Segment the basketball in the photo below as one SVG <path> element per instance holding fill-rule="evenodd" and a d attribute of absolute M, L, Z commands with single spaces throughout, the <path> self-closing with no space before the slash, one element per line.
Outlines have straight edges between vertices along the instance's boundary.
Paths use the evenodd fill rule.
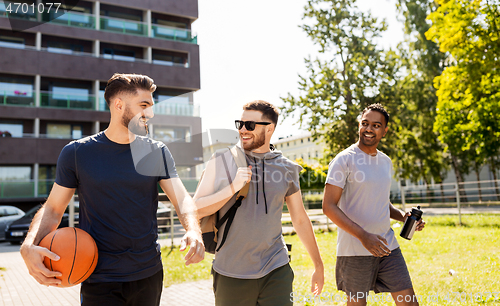
<path fill-rule="evenodd" d="M 62 282 L 58 287 L 68 287 L 76 285 L 87 279 L 92 273 L 96 266 L 98 258 L 98 251 L 94 239 L 86 232 L 78 228 L 67 227 L 60 228 L 50 233 L 42 239 L 39 246 L 46 248 L 60 257 L 59 261 L 54 261 L 45 256 L 44 263 L 49 270 L 61 272 L 62 276 L 58 277 Z"/>

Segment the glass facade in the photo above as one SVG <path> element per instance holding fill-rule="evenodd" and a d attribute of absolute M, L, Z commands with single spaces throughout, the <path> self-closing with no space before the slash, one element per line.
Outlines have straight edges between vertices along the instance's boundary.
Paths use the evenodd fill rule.
<path fill-rule="evenodd" d="M 0 104 L 19 105 L 34 105 L 33 85 L 33 81 L 24 78 L 0 77 Z"/>
<path fill-rule="evenodd" d="M 168 126 L 154 125 L 153 132 L 153 138 L 156 140 L 161 141 L 165 143 L 176 142 L 190 142 L 190 129 L 187 127 L 178 127 Z"/>
<path fill-rule="evenodd" d="M 82 138 L 82 126 L 73 124 L 55 123 L 47 123 L 47 138 L 51 138 L 74 139 L 78 139 Z"/>
<path fill-rule="evenodd" d="M 21 123 L 2 123 L 0 120 L 0 137 L 23 137 L 23 124 Z"/>

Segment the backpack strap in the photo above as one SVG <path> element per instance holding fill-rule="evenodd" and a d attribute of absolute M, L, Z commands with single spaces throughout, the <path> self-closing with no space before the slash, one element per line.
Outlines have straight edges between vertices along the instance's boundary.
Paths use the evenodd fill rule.
<path fill-rule="evenodd" d="M 224 230 L 222 239 L 219 246 L 216 250 L 218 252 L 225 242 L 230 228 L 234 219 L 237 210 L 241 205 L 243 199 L 247 196 L 249 188 L 249 181 L 243 188 L 237 192 L 237 200 L 232 206 L 220 220 L 218 220 L 218 214 L 217 217 L 216 225 L 217 231 L 227 220 L 227 223 Z M 232 156 L 235 161 L 238 168 L 247 166 L 246 159 L 244 152 L 236 146 L 229 147 L 229 152 L 230 150 Z M 223 161 L 229 180 L 230 185 L 232 182 L 228 169 L 226 161 L 223 156 Z"/>

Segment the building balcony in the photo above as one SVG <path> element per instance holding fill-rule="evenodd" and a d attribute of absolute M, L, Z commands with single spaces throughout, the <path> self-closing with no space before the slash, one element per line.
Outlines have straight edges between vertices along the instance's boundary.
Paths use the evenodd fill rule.
<path fill-rule="evenodd" d="M 0 103 L 4 105 L 28 106 L 34 106 L 35 104 L 35 99 L 33 93 L 21 92 L 20 91 L 2 90 L 0 88 Z"/>
<path fill-rule="evenodd" d="M 57 108 L 77 110 L 93 110 L 107 112 L 109 110 L 103 96 L 101 95 L 96 96 L 91 94 L 85 95 L 69 94 L 48 92 L 40 92 L 40 107 L 45 108 Z M 162 102 L 155 101 L 153 108 L 154 114 L 160 115 L 199 117 L 200 115 L 200 109 L 199 105 L 188 104 L 184 103 Z M 0 90 L 0 104 L 5 105 L 20 106 L 35 107 L 35 93 L 29 96 L 16 95 L 8 91 L 4 91 Z"/>
<path fill-rule="evenodd" d="M 157 38 L 179 41 L 190 43 L 197 44 L 197 35 L 191 31 L 177 28 L 160 25 L 152 24 L 152 37 Z"/>
<path fill-rule="evenodd" d="M 32 198 L 43 197 L 47 197 L 51 190 L 55 180 L 26 180 L 24 181 L 0 181 L 0 199 Z M 36 185 L 39 187 L 35 190 Z"/>
<path fill-rule="evenodd" d="M 200 117 L 200 110 L 199 105 L 187 104 L 179 103 L 165 102 L 161 102 L 155 101 L 155 105 L 153 106 L 153 110 L 154 114 L 160 115 L 183 116 L 196 117 Z"/>
<path fill-rule="evenodd" d="M 197 44 L 197 35 L 190 30 L 154 24 L 149 27 L 146 23 L 137 21 L 101 16 L 97 20 L 94 15 L 81 13 L 68 12 L 54 19 L 43 16 L 42 20 L 50 24 L 74 27 L 99 31 L 111 32 L 129 35 L 135 35 L 148 37 L 150 32 L 152 38 L 183 42 L 193 44 Z M 9 18 L 24 19 L 36 21 L 36 17 L 24 14 L 11 14 L 8 12 L 2 11 L 0 7 L 0 17 Z M 97 30 L 97 23 L 98 21 L 101 29 Z"/>
<path fill-rule="evenodd" d="M 70 11 L 61 15 L 56 18 L 54 16 L 44 15 L 42 20 L 49 23 L 54 24 L 69 26 L 83 28 L 92 29 L 96 29 L 96 24 L 94 15 L 74 12 Z"/>
<path fill-rule="evenodd" d="M 22 181 L 0 181 L 0 199 L 9 199 L 30 198 L 47 197 L 52 189 L 55 180 L 24 180 Z M 189 193 L 194 193 L 198 184 L 198 179 L 194 178 L 180 178 L 183 184 Z M 35 190 L 36 185 L 39 187 Z"/>
<path fill-rule="evenodd" d="M 40 107 L 50 107 L 61 108 L 74 109 L 95 110 L 96 101 L 96 97 L 93 95 L 84 95 L 68 94 L 60 93 L 44 92 L 40 94 Z"/>
<path fill-rule="evenodd" d="M 147 24 L 142 22 L 130 20 L 115 18 L 100 16 L 100 29 L 104 31 L 117 32 L 117 33 L 137 35 L 148 36 L 148 28 Z"/>
<path fill-rule="evenodd" d="M 45 77 L 64 79 L 79 80 L 84 76 L 86 80 L 107 80 L 117 71 L 134 71 L 135 73 L 147 75 L 153 78 L 158 86 L 167 86 L 171 88 L 182 88 L 186 90 L 196 90 L 200 88 L 200 80 L 198 56 L 198 50 L 190 50 L 190 61 L 185 63 L 175 63 L 179 59 L 175 56 L 171 56 L 171 61 L 165 60 L 170 57 L 161 57 L 156 54 L 163 55 L 153 49 L 153 57 L 151 62 L 141 58 L 120 56 L 115 54 L 104 54 L 96 55 L 89 53 L 70 50 L 63 52 L 59 49 L 53 48 L 43 48 L 37 49 L 31 46 L 23 46 L 19 49 L 16 44 L 16 48 L 6 46 L 0 47 L 1 52 L 0 65 L 4 74 L 21 75 L 34 75 L 39 74 Z M 0 88 L 0 104 L 30 104 L 29 98 L 25 100 L 22 96 L 1 92 L 7 88 Z M 9 101 L 1 100 L 6 96 L 10 96 Z M 30 63 L 23 65 L 18 63 Z M 16 97 L 16 101 L 11 97 Z"/>

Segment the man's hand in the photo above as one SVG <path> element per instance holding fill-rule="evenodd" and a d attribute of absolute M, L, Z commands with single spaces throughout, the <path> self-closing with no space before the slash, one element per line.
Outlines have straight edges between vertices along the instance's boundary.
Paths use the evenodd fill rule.
<path fill-rule="evenodd" d="M 190 249 L 184 258 L 186 261 L 186 267 L 190 264 L 198 263 L 204 259 L 205 248 L 203 242 L 200 232 L 191 230 L 186 232 L 186 233 L 181 240 L 181 244 L 180 251 L 184 251 L 189 244 Z"/>
<path fill-rule="evenodd" d="M 60 259 L 58 255 L 52 252 L 45 248 L 33 245 L 22 245 L 20 252 L 27 267 L 29 271 L 30 275 L 34 277 L 36 281 L 43 285 L 48 286 L 58 286 L 62 281 L 54 277 L 59 276 L 63 275 L 60 272 L 48 270 L 43 263 L 44 257 L 48 257 L 52 260 L 56 261 Z"/>
<path fill-rule="evenodd" d="M 324 270 L 320 269 L 322 270 L 315 269 L 315 270 L 312 275 L 311 284 L 311 292 L 315 295 L 320 295 L 322 291 L 324 284 Z"/>
<path fill-rule="evenodd" d="M 424 228 L 426 223 L 423 219 L 419 219 L 421 220 L 417 221 L 416 231 L 422 231 Z M 411 212 L 407 212 L 405 215 L 404 220 L 405 222 L 406 220 L 410 215 L 411 217 Z"/>
<path fill-rule="evenodd" d="M 373 234 L 366 232 L 360 240 L 364 247 L 372 254 L 377 257 L 379 257 L 388 256 L 391 252 L 388 247 L 388 243 L 387 243 L 386 239 L 381 236 Z"/>
<path fill-rule="evenodd" d="M 252 166 L 248 166 L 250 167 L 239 167 L 237 171 L 236 175 L 233 181 L 233 185 L 236 191 L 238 191 L 244 187 L 251 179 L 252 175 L 252 171 L 251 170 Z"/>

